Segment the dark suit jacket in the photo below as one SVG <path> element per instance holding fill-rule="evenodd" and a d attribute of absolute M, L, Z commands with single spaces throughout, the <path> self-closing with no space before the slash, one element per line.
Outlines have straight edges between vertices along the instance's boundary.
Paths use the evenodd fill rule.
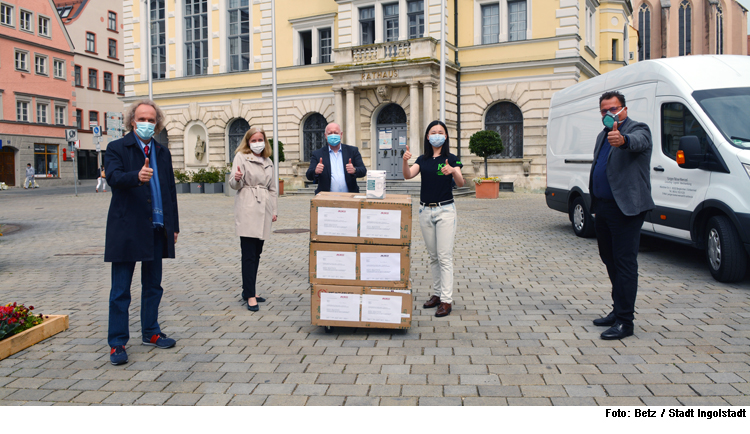
<path fill-rule="evenodd" d="M 331 166 L 328 145 L 323 146 L 325 147 L 315 150 L 312 154 L 310 160 L 310 165 L 306 173 L 307 180 L 314 181 L 317 185 L 316 194 L 322 191 L 330 191 L 331 187 Z M 341 144 L 342 160 L 347 187 L 349 192 L 359 193 L 359 187 L 355 179 L 366 176 L 367 170 L 363 162 L 359 151 L 357 147 Z M 345 167 L 351 157 L 354 168 L 356 173 L 352 174 L 347 173 Z M 318 175 L 315 174 L 315 169 L 318 163 L 321 158 L 325 167 L 322 173 Z"/>
<path fill-rule="evenodd" d="M 145 157 L 138 143 L 134 133 L 131 132 L 124 137 L 109 144 L 105 156 L 105 167 L 107 181 L 112 191 L 112 197 L 107 219 L 104 262 L 133 262 L 153 260 L 155 254 L 168 258 L 175 258 L 174 233 L 179 233 L 178 213 L 175 182 L 170 151 L 152 139 L 158 171 L 162 200 L 166 240 L 164 252 L 154 252 L 152 217 L 151 192 L 149 183 L 141 184 L 138 178 L 138 173 L 144 165 Z"/>
<path fill-rule="evenodd" d="M 628 143 L 627 147 L 612 148 L 607 160 L 607 176 L 615 201 L 622 212 L 628 216 L 633 216 L 655 208 L 651 193 L 650 173 L 649 169 L 652 151 L 652 142 L 651 133 L 648 125 L 629 119 L 619 130 L 623 136 L 627 136 Z M 594 163 L 591 167 L 589 182 L 589 190 L 592 200 L 591 211 L 596 213 L 596 199 L 593 194 L 593 174 L 598 155 L 609 130 L 605 128 L 597 137 L 594 153 Z"/>

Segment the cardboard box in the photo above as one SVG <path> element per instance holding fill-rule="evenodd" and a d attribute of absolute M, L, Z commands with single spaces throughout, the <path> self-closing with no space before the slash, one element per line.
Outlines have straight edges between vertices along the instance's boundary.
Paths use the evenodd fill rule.
<path fill-rule="evenodd" d="M 411 288 L 391 288 L 324 285 L 312 285 L 311 294 L 311 324 L 321 326 L 406 329 L 411 326 L 413 299 Z"/>
<path fill-rule="evenodd" d="M 312 242 L 310 246 L 310 283 L 315 284 L 350 286 L 404 288 L 408 286 L 410 271 L 410 246 L 322 243 Z"/>
<path fill-rule="evenodd" d="M 321 192 L 311 200 L 310 223 L 311 242 L 322 242 L 387 245 L 407 245 L 411 244 L 412 219 L 412 196 L 390 194 L 384 199 L 366 199 L 364 194 L 356 193 L 341 193 Z"/>

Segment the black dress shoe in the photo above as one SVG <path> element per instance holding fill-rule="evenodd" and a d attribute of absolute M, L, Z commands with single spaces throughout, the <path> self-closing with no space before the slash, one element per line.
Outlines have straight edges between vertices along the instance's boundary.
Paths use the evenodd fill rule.
<path fill-rule="evenodd" d="M 601 338 L 605 340 L 617 340 L 625 338 L 634 334 L 634 325 L 626 325 L 622 323 L 617 323 L 605 331 L 601 334 Z"/>
<path fill-rule="evenodd" d="M 266 299 L 265 298 L 256 296 L 256 298 L 255 296 L 257 302 L 266 302 Z"/>
<path fill-rule="evenodd" d="M 258 305 L 252 306 L 248 304 L 247 307 L 248 310 L 251 311 L 255 312 L 259 311 L 259 307 Z"/>
<path fill-rule="evenodd" d="M 593 324 L 596 326 L 605 326 L 610 327 L 614 325 L 616 321 L 615 315 L 614 312 L 610 312 L 606 317 L 604 317 L 593 320 Z"/>
<path fill-rule="evenodd" d="M 423 307 L 427 309 L 432 308 L 434 308 L 440 305 L 440 297 L 433 295 L 428 301 L 424 303 Z"/>

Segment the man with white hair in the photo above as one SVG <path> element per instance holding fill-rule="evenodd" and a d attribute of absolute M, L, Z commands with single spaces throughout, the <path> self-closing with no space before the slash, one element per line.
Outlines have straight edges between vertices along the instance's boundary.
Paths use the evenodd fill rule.
<path fill-rule="evenodd" d="M 306 173 L 307 179 L 317 184 L 315 195 L 321 191 L 342 192 L 359 192 L 359 187 L 356 179 L 366 176 L 367 170 L 363 162 L 358 147 L 341 144 L 342 129 L 337 123 L 329 123 L 325 130 L 326 146 L 313 152 L 310 161 L 310 165 Z"/>

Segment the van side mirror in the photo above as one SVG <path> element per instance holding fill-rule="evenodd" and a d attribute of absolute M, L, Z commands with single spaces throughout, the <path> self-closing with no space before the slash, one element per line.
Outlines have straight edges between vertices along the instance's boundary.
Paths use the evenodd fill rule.
<path fill-rule="evenodd" d="M 681 168 L 692 169 L 696 169 L 704 159 L 704 155 L 701 151 L 699 140 L 697 136 L 684 136 L 680 138 L 676 159 L 678 164 Z"/>

